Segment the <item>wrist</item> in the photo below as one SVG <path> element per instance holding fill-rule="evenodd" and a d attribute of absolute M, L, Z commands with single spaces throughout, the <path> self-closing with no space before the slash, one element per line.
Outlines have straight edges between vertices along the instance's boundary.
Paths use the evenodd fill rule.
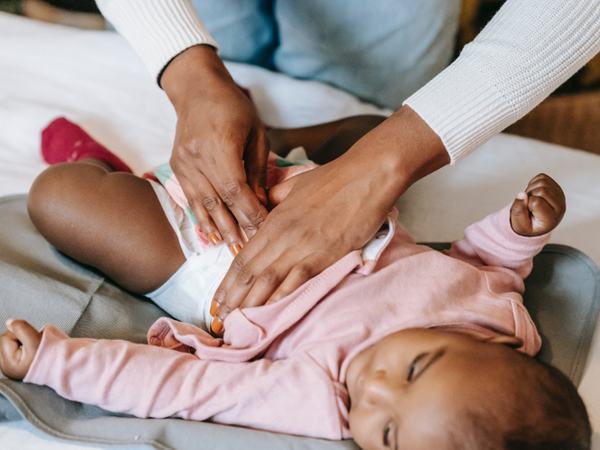
<path fill-rule="evenodd" d="M 364 155 L 366 167 L 372 167 L 375 163 L 374 174 L 382 185 L 383 189 L 393 192 L 396 199 L 414 183 L 425 176 L 448 164 L 451 161 L 442 141 L 420 116 L 408 106 L 403 106 L 358 142 L 351 150 L 362 151 Z"/>
<path fill-rule="evenodd" d="M 233 83 L 231 76 L 214 48 L 208 45 L 196 45 L 185 50 L 170 61 L 164 70 L 160 78 L 159 83 L 169 98 L 176 110 L 182 109 L 195 91 L 206 89 L 211 84 L 227 82 Z"/>

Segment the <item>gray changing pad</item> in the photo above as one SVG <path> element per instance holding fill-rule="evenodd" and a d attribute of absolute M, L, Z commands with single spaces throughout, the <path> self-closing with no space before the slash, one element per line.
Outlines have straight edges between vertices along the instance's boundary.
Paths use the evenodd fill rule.
<path fill-rule="evenodd" d="M 51 321 L 70 335 L 104 338 L 121 338 L 144 343 L 146 330 L 153 321 L 165 313 L 151 303 L 128 294 L 114 286 L 100 274 L 79 265 L 55 251 L 39 234 L 28 219 L 24 196 L 0 197 L 0 332 L 4 332 L 4 322 L 8 317 L 25 318 L 38 327 Z M 84 405 L 63 399 L 48 388 L 20 383 L 0 377 L 0 420 L 18 420 L 25 418 L 38 429 L 55 437 L 91 443 L 131 445 L 148 445 L 162 449 L 283 449 L 336 450 L 357 448 L 351 441 L 324 441 L 227 426 L 174 419 L 140 419 L 115 415 L 93 406 Z M 582 376 L 600 304 L 600 273 L 594 263 L 580 251 L 566 246 L 550 244 L 536 257 L 533 274 L 527 279 L 526 303 L 543 335 L 544 345 L 540 358 L 560 368 L 577 384 Z M 448 244 L 429 244 L 438 249 Z"/>

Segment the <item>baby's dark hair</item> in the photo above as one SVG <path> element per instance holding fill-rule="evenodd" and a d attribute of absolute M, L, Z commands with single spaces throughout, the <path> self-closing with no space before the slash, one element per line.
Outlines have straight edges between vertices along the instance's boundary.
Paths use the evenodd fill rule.
<path fill-rule="evenodd" d="M 514 377 L 510 381 L 512 389 L 503 394 L 498 405 L 474 405 L 462 418 L 462 433 L 453 433 L 452 440 L 456 449 L 471 450 L 589 450 L 591 446 L 591 437 L 592 431 L 586 408 L 573 383 L 557 368 L 515 351 L 522 358 L 526 359 L 525 364 L 517 364 Z"/>

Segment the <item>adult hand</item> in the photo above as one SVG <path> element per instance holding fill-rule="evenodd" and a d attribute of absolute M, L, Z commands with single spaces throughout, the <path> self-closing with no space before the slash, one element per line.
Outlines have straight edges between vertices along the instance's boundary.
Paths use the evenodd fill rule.
<path fill-rule="evenodd" d="M 25 377 L 38 350 L 41 340 L 41 334 L 27 322 L 22 320 L 8 320 L 7 325 L 8 330 L 0 336 L 0 369 L 7 377 L 17 380 L 21 380 Z"/>
<path fill-rule="evenodd" d="M 266 165 L 268 150 L 264 127 L 259 119 L 252 103 L 235 83 L 212 47 L 202 45 L 190 48 L 175 58 L 167 67 L 161 79 L 161 83 L 174 106 L 177 114 L 177 128 L 170 164 L 180 183 L 200 228 L 212 243 L 225 239 L 235 255 L 241 247 L 244 240 L 237 224 L 243 229 L 248 238 L 252 237 L 267 215 L 265 189 Z"/>
<path fill-rule="evenodd" d="M 437 136 L 418 115 L 405 106 L 365 136 L 345 154 L 332 162 L 293 178 L 291 192 L 270 214 L 256 235 L 236 257 L 215 295 L 212 310 L 217 312 L 212 326 L 214 333 L 222 332 L 224 319 L 234 308 L 257 306 L 269 301 L 278 301 L 348 253 L 365 245 L 377 231 L 398 198 L 413 182 L 449 162 L 448 154 Z"/>

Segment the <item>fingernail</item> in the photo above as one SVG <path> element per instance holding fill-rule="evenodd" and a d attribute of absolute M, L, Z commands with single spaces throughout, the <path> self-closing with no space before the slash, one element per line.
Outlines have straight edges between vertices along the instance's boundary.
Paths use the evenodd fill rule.
<path fill-rule="evenodd" d="M 222 320 L 218 317 L 215 317 L 211 325 L 211 329 L 214 334 L 221 334 L 221 333 L 223 329 L 223 324 Z"/>
<path fill-rule="evenodd" d="M 12 325 L 15 321 L 16 320 L 12 318 L 8 318 L 10 319 L 7 319 L 5 323 L 7 327 L 11 327 Z"/>
<path fill-rule="evenodd" d="M 527 197 L 527 193 L 523 192 L 519 192 L 516 197 L 517 199 L 522 200 L 526 200 L 528 196 Z"/>
<path fill-rule="evenodd" d="M 216 245 L 221 242 L 222 242 L 222 238 L 219 232 L 217 231 L 209 233 L 208 238 L 210 242 L 214 245 Z"/>
<path fill-rule="evenodd" d="M 231 252 L 234 256 L 237 256 L 242 248 L 242 245 L 239 243 L 234 243 L 229 245 L 229 248 Z"/>
<path fill-rule="evenodd" d="M 210 307 L 210 312 L 211 316 L 215 316 L 219 306 L 219 303 L 213 300 Z"/>

